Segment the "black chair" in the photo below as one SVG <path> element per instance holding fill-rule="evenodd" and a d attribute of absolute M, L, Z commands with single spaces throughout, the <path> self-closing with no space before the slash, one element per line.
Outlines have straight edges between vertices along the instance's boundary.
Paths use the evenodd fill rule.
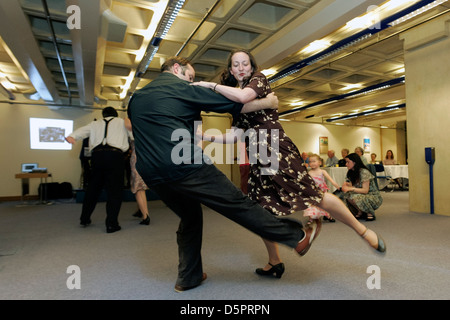
<path fill-rule="evenodd" d="M 395 180 L 392 179 L 392 177 L 386 174 L 384 166 L 381 162 L 380 164 L 374 164 L 375 170 L 377 174 L 376 176 L 377 180 L 380 179 L 385 179 L 389 182 L 388 183 L 385 187 L 387 187 L 391 184 L 394 184 L 393 189 L 392 187 L 391 192 L 393 192 L 395 187 Z M 378 173 L 381 173 L 379 176 Z"/>

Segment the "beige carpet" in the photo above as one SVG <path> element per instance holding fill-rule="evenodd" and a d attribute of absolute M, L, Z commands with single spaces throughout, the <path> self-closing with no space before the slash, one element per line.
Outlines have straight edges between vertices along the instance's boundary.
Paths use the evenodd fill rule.
<path fill-rule="evenodd" d="M 399 192 L 383 193 L 384 203 L 377 213 L 377 220 L 366 224 L 384 237 L 388 248 L 387 254 L 383 257 L 373 251 L 351 230 L 341 223 L 326 223 L 319 238 L 305 257 L 300 258 L 285 246 L 280 249 L 287 270 L 281 279 L 260 278 L 253 270 L 267 263 L 267 254 L 260 238 L 209 209 L 205 209 L 203 264 L 209 278 L 200 287 L 184 293 L 175 293 L 173 289 L 176 277 L 178 259 L 175 233 L 179 219 L 159 201 L 149 201 L 152 222 L 150 226 L 138 225 L 138 219 L 131 216 L 136 209 L 136 203 L 124 202 L 120 214 L 121 231 L 106 235 L 104 224 L 105 204 L 100 202 L 92 218 L 94 224 L 84 229 L 77 224 L 82 205 L 69 201 L 58 201 L 51 205 L 24 206 L 16 202 L 0 203 L 0 299 L 8 300 L 12 299 L 115 300 L 217 300 L 333 300 L 450 299 L 450 217 L 408 212 L 408 192 Z M 78 266 L 80 289 L 69 289 L 74 274 L 71 266 Z M 368 284 L 380 284 L 380 289 L 368 289 Z M 370 268 L 374 268 L 380 273 L 373 274 Z"/>

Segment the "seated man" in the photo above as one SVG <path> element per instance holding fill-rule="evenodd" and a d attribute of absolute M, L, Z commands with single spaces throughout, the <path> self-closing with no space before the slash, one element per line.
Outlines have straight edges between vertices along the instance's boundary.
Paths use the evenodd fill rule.
<path fill-rule="evenodd" d="M 306 167 L 308 167 L 309 163 L 309 158 L 307 153 L 306 152 L 302 152 L 301 157 L 302 165 Z"/>
<path fill-rule="evenodd" d="M 334 167 L 334 166 L 338 165 L 339 160 L 335 155 L 335 154 L 334 150 L 329 150 L 327 154 L 328 154 L 328 157 L 325 164 L 326 167 Z"/>

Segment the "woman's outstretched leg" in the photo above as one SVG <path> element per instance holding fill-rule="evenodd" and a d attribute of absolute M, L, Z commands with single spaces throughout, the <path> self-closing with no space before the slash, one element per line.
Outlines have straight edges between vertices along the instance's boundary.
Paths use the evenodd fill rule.
<path fill-rule="evenodd" d="M 318 206 L 326 211 L 337 220 L 342 222 L 353 229 L 358 235 L 363 236 L 365 240 L 369 243 L 369 245 L 375 249 L 379 249 L 379 239 L 376 233 L 369 229 L 357 220 L 350 211 L 347 207 L 339 198 L 334 195 L 329 193 L 325 193 L 322 201 Z"/>

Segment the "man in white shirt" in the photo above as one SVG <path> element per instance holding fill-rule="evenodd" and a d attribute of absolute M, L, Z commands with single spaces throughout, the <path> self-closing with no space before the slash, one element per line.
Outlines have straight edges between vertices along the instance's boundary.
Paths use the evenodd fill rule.
<path fill-rule="evenodd" d="M 107 196 L 106 209 L 107 217 L 105 222 L 107 233 L 111 233 L 121 229 L 118 222 L 118 216 L 122 202 L 122 195 L 124 180 L 124 154 L 129 148 L 128 139 L 129 135 L 128 131 L 125 127 L 124 120 L 118 117 L 117 111 L 112 107 L 107 107 L 102 110 L 103 121 L 93 121 L 87 125 L 76 130 L 69 135 L 66 139 L 69 143 L 73 144 L 77 141 L 89 137 L 89 150 L 92 151 L 92 176 L 85 194 L 80 221 L 81 226 L 88 226 L 91 222 L 90 217 L 95 208 L 103 186 L 105 186 Z"/>

